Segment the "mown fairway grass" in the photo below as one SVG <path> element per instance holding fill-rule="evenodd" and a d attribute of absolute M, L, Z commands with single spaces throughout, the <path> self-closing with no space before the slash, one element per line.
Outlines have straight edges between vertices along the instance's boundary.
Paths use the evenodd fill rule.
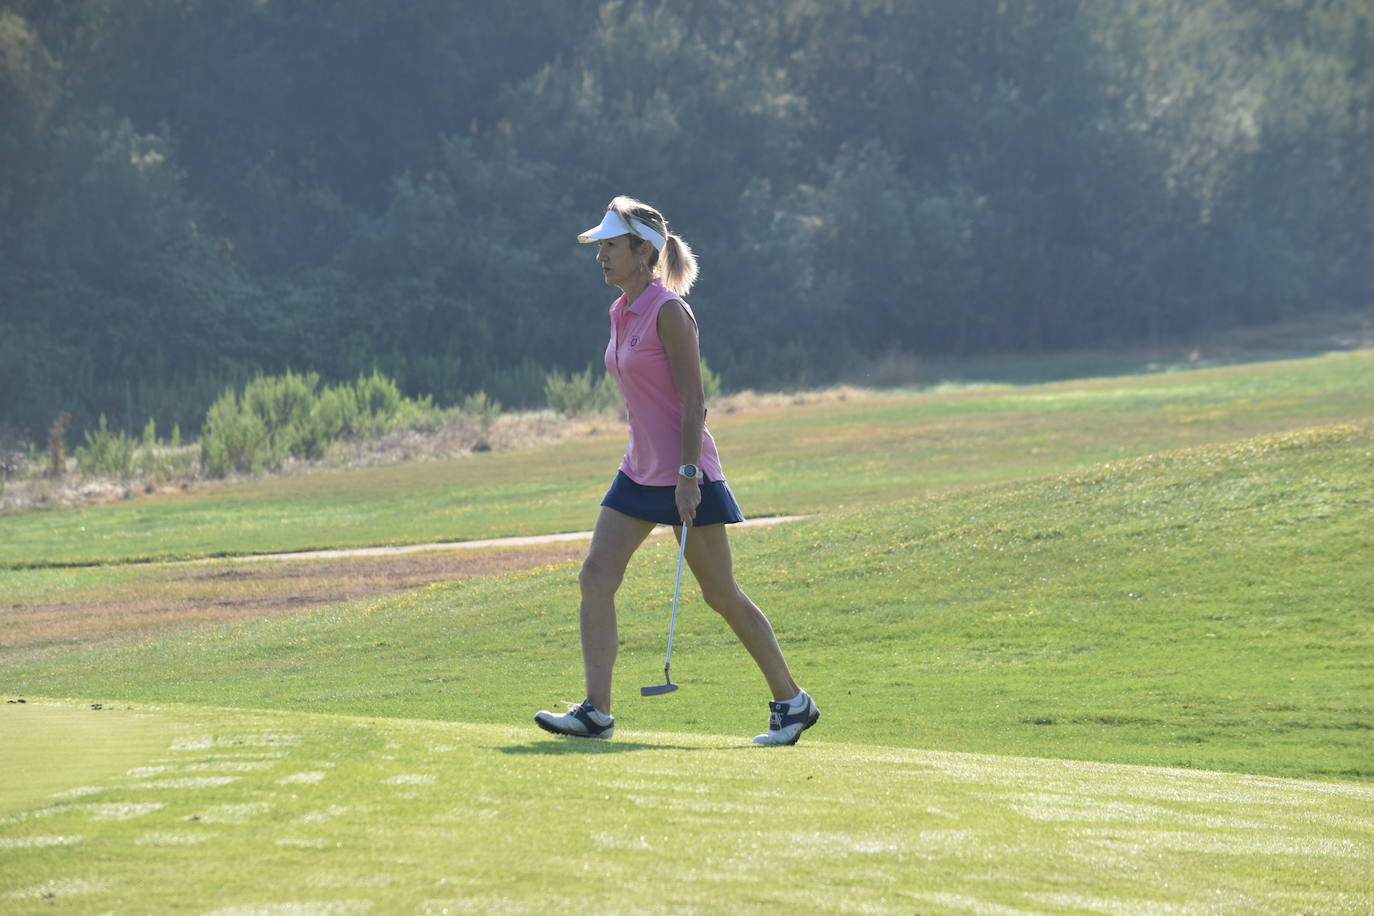
<path fill-rule="evenodd" d="M 522 727 L 173 707 L 140 711 L 172 734 L 159 750 L 118 774 L 89 778 L 18 812 L 0 812 L 0 911 L 20 913 L 175 912 L 237 914 L 728 912 L 1079 913 L 1231 912 L 1236 913 L 1367 913 L 1374 787 L 819 742 L 779 752 L 757 750 L 718 736 L 628 730 L 609 743 L 583 744 L 534 735 Z M 0 724 L 43 712 L 86 718 L 130 713 L 35 709 L 0 709 Z"/>
<path fill-rule="evenodd" d="M 450 582 L 284 618 L 64 649 L 36 645 L 0 655 L 0 688 L 31 703 L 0 707 L 0 768 L 21 770 L 5 749 L 23 744 L 32 716 L 142 715 L 162 745 L 122 771 L 14 790 L 11 811 L 0 811 L 0 910 L 253 912 L 732 911 L 1368 913 L 1374 907 L 1368 865 L 1374 857 L 1374 427 L 1364 356 L 1289 365 L 1307 383 L 1331 370 L 1332 407 L 1285 376 L 1227 370 L 1239 420 L 1178 422 L 1185 448 L 1118 454 L 1139 428 L 1172 429 L 1146 401 L 1108 383 L 1003 391 L 996 397 L 1068 404 L 1041 445 L 1064 470 L 1031 476 L 1026 442 L 1007 447 L 989 429 L 948 447 L 960 485 L 914 479 L 844 508 L 812 481 L 800 485 L 826 511 L 811 520 L 734 536 L 742 583 L 772 617 L 799 678 L 822 703 L 823 720 L 796 749 L 756 750 L 747 741 L 764 723 L 762 683 L 724 627 L 688 588 L 673 656 L 678 693 L 646 700 L 636 689 L 659 678 L 676 551 L 659 535 L 633 564 L 623 592 L 616 740 L 602 745 L 551 739 L 528 723 L 533 710 L 580 698 L 574 560 L 486 579 Z M 801 476 L 860 458 L 897 477 L 898 448 L 843 447 L 847 408 L 870 417 L 884 404 L 826 405 L 833 419 L 794 433 Z M 945 420 L 967 432 L 981 415 L 1007 419 L 1006 439 L 1028 434 L 1037 414 L 963 395 L 974 407 Z M 753 433 L 746 416 L 734 432 L 780 474 L 784 427 Z M 1291 399 L 1312 407 L 1311 422 L 1257 435 L 1248 425 L 1282 424 Z M 70 569 L 5 572 L 37 595 Z M 876 430 L 943 421 L 890 415 Z M 1000 462 L 1010 482 L 973 484 Z M 39 706 L 42 697 L 82 698 L 83 706 Z"/>
<path fill-rule="evenodd" d="M 1374 413 L 1374 350 L 1296 361 L 1028 387 L 897 394 L 713 415 L 710 421 L 725 454 L 727 475 L 752 515 L 806 514 L 864 506 L 986 482 L 1027 478 L 1123 457 L 1317 424 L 1364 418 Z M 340 471 L 217 486 L 78 510 L 0 517 L 0 568 L 105 563 L 530 535 L 587 529 L 623 448 L 623 433 L 585 437 L 527 451 L 473 455 L 446 462 Z"/>

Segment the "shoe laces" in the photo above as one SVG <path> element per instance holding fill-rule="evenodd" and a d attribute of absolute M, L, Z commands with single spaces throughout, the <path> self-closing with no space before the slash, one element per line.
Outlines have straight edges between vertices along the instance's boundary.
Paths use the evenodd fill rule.
<path fill-rule="evenodd" d="M 598 716 L 610 719 L 611 717 L 603 713 L 584 699 L 582 702 L 574 703 L 567 701 L 561 701 L 567 706 L 567 714 L 571 715 L 580 710 L 584 710 L 588 713 L 594 713 Z M 594 717 L 591 721 L 595 722 L 597 721 Z"/>

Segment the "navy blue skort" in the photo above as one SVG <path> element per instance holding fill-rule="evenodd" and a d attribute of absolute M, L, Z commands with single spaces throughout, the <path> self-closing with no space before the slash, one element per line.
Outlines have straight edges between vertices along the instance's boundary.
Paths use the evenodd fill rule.
<path fill-rule="evenodd" d="M 681 521 L 676 507 L 674 486 L 647 486 L 639 484 L 620 471 L 600 504 L 637 519 L 672 526 L 680 525 Z M 744 522 L 744 517 L 726 481 L 705 480 L 701 485 L 702 500 L 698 507 L 693 527 Z"/>

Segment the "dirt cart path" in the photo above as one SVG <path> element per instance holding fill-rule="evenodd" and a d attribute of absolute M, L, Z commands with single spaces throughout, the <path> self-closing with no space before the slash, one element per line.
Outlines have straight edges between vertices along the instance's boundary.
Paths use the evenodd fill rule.
<path fill-rule="evenodd" d="M 199 562 L 248 562 L 266 560 L 326 559 L 361 557 L 392 556 L 413 553 L 451 550 L 530 546 L 589 540 L 593 536 L 591 531 L 556 534 L 396 546 L 325 550 L 241 556 Z M 762 527 L 799 520 L 807 516 L 778 516 L 752 519 L 739 523 L 733 527 Z"/>

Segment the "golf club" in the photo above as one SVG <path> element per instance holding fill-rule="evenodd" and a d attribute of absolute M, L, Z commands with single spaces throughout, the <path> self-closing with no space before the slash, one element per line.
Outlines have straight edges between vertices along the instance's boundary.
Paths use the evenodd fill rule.
<path fill-rule="evenodd" d="M 683 522 L 672 608 L 665 660 L 664 673 L 665 682 L 660 685 L 641 687 L 641 696 L 651 696 L 664 694 L 677 690 L 679 686 L 671 682 L 669 674 L 675 622 L 679 598 L 683 564 L 688 528 L 688 524 Z"/>

